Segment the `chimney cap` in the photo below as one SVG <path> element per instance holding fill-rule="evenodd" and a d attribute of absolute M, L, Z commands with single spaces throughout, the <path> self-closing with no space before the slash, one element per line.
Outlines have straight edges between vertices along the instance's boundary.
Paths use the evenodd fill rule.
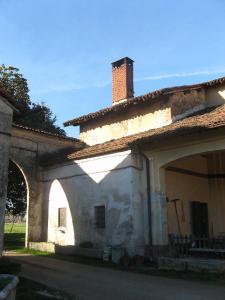
<path fill-rule="evenodd" d="M 118 67 L 122 65 L 123 64 L 133 64 L 134 61 L 128 57 L 123 57 L 125 58 L 122 58 L 116 61 L 112 62 L 112 66 L 114 67 Z"/>

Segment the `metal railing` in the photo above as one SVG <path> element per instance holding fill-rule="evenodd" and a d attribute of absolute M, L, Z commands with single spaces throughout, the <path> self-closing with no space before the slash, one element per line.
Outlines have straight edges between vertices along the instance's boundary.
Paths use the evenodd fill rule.
<path fill-rule="evenodd" d="M 191 235 L 182 235 L 170 234 L 169 237 L 169 246 L 170 252 L 172 256 L 183 257 L 181 256 L 199 255 L 209 257 L 215 257 L 213 256 L 220 257 L 224 257 L 225 255 L 225 236 L 207 237 L 195 237 Z"/>

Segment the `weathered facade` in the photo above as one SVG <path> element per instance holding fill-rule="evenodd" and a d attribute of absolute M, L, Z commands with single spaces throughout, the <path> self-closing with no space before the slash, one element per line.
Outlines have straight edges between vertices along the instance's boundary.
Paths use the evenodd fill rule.
<path fill-rule="evenodd" d="M 45 230 L 43 226 L 43 221 L 45 212 L 43 208 L 45 199 L 43 197 L 43 190 L 41 178 L 42 178 L 42 169 L 40 163 L 40 157 L 43 157 L 47 155 L 55 155 L 63 150 L 64 151 L 71 151 L 79 149 L 82 147 L 82 143 L 76 139 L 70 138 L 66 138 L 53 134 L 17 125 L 13 125 L 11 133 L 11 142 L 9 155 L 9 159 L 13 161 L 19 168 L 23 174 L 27 185 L 27 215 L 26 246 L 29 241 L 42 241 Z"/>
<path fill-rule="evenodd" d="M 10 138 L 12 122 L 12 117 L 14 108 L 10 102 L 0 93 L 0 255 L 2 254 L 3 244 L 3 239 L 4 217 L 5 213 L 6 193 L 7 189 L 8 171 L 9 154 L 10 144 Z"/>
<path fill-rule="evenodd" d="M 200 84 L 163 89 L 138 97 L 133 97 L 133 85 L 130 81 L 133 75 L 132 60 L 125 58 L 113 64 L 113 106 L 69 121 L 65 125 L 80 126 L 80 141 L 67 139 L 49 135 L 29 129 L 13 127 L 11 157 L 24 171 L 25 176 L 31 180 L 28 211 L 27 241 L 40 241 L 61 246 L 76 247 L 87 243 L 97 250 L 108 246 L 125 249 L 129 255 L 150 255 L 157 256 L 167 253 L 172 236 L 195 236 L 200 239 L 213 238 L 225 236 L 225 224 L 224 220 L 225 206 L 224 196 L 225 190 L 225 138 L 225 77 Z M 23 154 L 30 159 L 23 163 Z"/>

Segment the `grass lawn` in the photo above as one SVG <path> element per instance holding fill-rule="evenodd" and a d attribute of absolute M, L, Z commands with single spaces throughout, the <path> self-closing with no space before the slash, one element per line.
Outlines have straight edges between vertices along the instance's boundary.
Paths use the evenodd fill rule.
<path fill-rule="evenodd" d="M 17 291 L 16 300 L 42 300 L 49 299 L 74 300 L 78 300 L 78 297 L 73 297 L 61 291 L 49 288 L 43 285 L 33 281 L 20 277 L 19 279 L 19 283 L 17 287 Z M 6 223 L 4 230 L 5 233 L 4 238 L 4 250 L 12 250 L 20 252 L 24 252 L 29 250 L 24 248 L 25 242 L 25 235 L 26 227 L 25 223 L 15 223 L 11 231 L 12 224 Z M 20 268 L 18 264 L 15 264 L 15 266 L 6 259 L 3 260 L 5 261 L 1 261 L 0 272 L 5 273 L 17 274 Z M 1 289 L 1 283 L 0 286 Z"/>
<path fill-rule="evenodd" d="M 26 224 L 24 223 L 15 223 L 12 228 L 12 225 L 10 223 L 6 223 L 5 225 L 4 232 L 5 232 L 4 237 L 4 249 L 7 250 L 12 250 L 23 249 L 25 245 L 25 240 Z M 12 231 L 11 232 L 11 227 L 12 229 Z"/>
<path fill-rule="evenodd" d="M 167 271 L 159 270 L 155 264 L 150 263 L 139 266 L 134 266 L 136 265 L 126 267 L 120 265 L 116 265 L 110 262 L 105 262 L 99 259 L 91 258 L 76 256 L 56 254 L 45 252 L 36 251 L 31 249 L 27 249 L 24 247 L 25 243 L 25 224 L 15 224 L 11 233 L 10 234 L 11 225 L 6 223 L 5 228 L 5 250 L 13 250 L 20 253 L 24 253 L 41 256 L 47 256 L 51 258 L 73 262 L 107 268 L 113 268 L 118 270 L 135 272 L 157 276 L 169 277 L 176 278 L 198 281 L 216 282 L 220 284 L 225 284 L 225 275 L 206 273 L 208 272 L 199 273 L 191 272 Z"/>

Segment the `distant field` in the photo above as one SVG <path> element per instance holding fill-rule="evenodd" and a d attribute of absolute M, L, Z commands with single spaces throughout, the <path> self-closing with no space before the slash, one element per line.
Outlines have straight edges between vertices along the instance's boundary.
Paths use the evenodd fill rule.
<path fill-rule="evenodd" d="M 12 226 L 12 224 L 8 223 L 5 223 L 5 225 L 4 232 L 5 230 L 4 239 L 4 246 L 5 250 L 14 250 L 24 248 L 25 242 L 26 223 L 15 223 L 13 226 L 13 229 Z M 11 230 L 11 229 L 12 227 L 12 231 Z"/>
<path fill-rule="evenodd" d="M 12 233 L 24 233 L 25 235 L 26 229 L 26 224 L 24 223 L 15 223 L 13 226 Z M 5 223 L 5 227 L 4 229 L 5 233 L 10 233 L 12 226 L 12 224 L 10 223 Z"/>

